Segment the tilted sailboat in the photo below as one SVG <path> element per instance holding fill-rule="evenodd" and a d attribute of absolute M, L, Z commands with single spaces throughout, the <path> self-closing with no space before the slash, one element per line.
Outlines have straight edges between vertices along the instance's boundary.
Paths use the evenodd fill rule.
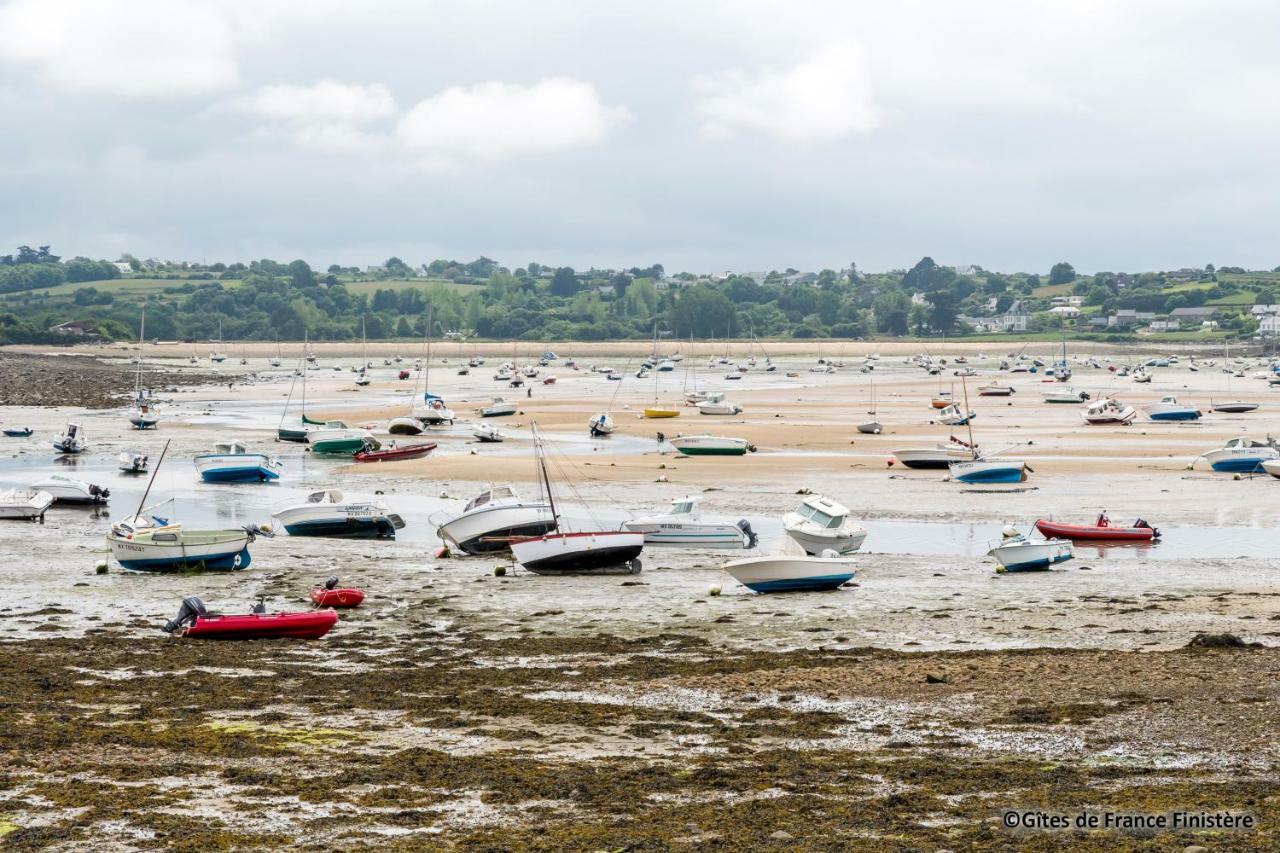
<path fill-rule="evenodd" d="M 303 359 L 299 363 L 299 367 L 295 375 L 277 431 L 277 440 L 300 443 L 305 443 L 308 439 L 308 426 L 321 426 L 324 422 L 308 418 L 306 411 L 306 386 L 307 378 L 306 361 L 309 360 L 307 343 L 308 339 L 306 331 L 304 333 Z M 298 376 L 301 376 L 302 386 L 301 424 L 297 426 L 286 426 L 285 422 L 288 416 L 291 401 Z"/>

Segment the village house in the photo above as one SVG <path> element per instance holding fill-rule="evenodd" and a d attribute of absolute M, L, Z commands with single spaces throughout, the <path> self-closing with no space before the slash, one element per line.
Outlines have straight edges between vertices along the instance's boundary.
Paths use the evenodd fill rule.
<path fill-rule="evenodd" d="M 1023 306 L 1020 300 L 1016 300 L 1004 314 L 999 317 L 1000 327 L 1004 332 L 1026 332 L 1030 315 Z"/>
<path fill-rule="evenodd" d="M 1189 324 L 1213 320 L 1220 313 L 1218 308 L 1210 306 L 1200 306 L 1198 307 L 1189 307 L 1177 308 L 1170 312 L 1170 317 L 1178 319 Z"/>

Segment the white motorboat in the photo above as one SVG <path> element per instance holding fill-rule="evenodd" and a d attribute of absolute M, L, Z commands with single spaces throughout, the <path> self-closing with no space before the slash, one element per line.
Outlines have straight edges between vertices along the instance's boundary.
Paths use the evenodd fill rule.
<path fill-rule="evenodd" d="M 272 514 L 291 536 L 309 536 L 333 538 L 356 538 L 395 539 L 395 531 L 405 526 L 403 519 L 390 511 L 385 503 L 379 499 L 364 501 L 347 501 L 340 490 L 330 489 L 311 493 L 302 503 L 289 506 Z"/>
<path fill-rule="evenodd" d="M 701 415 L 723 415 L 730 416 L 742 413 L 742 407 L 730 401 L 726 400 L 723 393 L 708 394 L 705 400 L 695 403 Z"/>
<path fill-rule="evenodd" d="M 1230 401 L 1216 402 L 1211 401 L 1211 411 L 1218 413 L 1228 413 L 1235 414 L 1252 412 L 1260 408 L 1258 403 L 1235 400 Z"/>
<path fill-rule="evenodd" d="M 0 519 L 42 520 L 46 511 L 54 501 L 53 496 L 46 491 L 33 489 L 18 489 L 12 488 L 0 491 Z"/>
<path fill-rule="evenodd" d="M 566 531 L 557 509 L 546 462 L 546 451 L 535 423 L 533 427 L 534 445 L 540 481 L 547 498 L 555 531 L 528 538 L 514 539 L 511 543 L 512 554 L 519 563 L 532 573 L 543 575 L 638 573 L 641 569 L 639 557 L 644 545 L 644 534 L 627 531 L 608 531 L 597 529 Z"/>
<path fill-rule="evenodd" d="M 1150 404 L 1146 410 L 1148 418 L 1153 421 L 1185 421 L 1198 420 L 1202 413 L 1195 406 L 1179 404 L 1175 395 L 1166 395 L 1158 402 Z"/>
<path fill-rule="evenodd" d="M 476 424 L 472 431 L 474 437 L 479 441 L 483 443 L 500 443 L 505 440 L 505 436 L 497 427 L 490 423 L 482 422 Z"/>
<path fill-rule="evenodd" d="M 1133 382 L 1141 384 L 1149 384 L 1152 380 L 1152 376 L 1143 367 L 1139 367 L 1132 372 L 1131 377 Z"/>
<path fill-rule="evenodd" d="M 438 526 L 437 534 L 441 540 L 468 554 L 477 554 L 508 550 L 512 538 L 538 536 L 557 528 L 550 506 L 545 500 L 523 500 L 512 485 L 490 486 L 469 502 L 460 514 Z"/>
<path fill-rule="evenodd" d="M 1087 401 L 1090 397 L 1089 393 L 1082 391 L 1078 391 L 1070 387 L 1059 388 L 1043 392 L 1043 398 L 1045 403 L 1057 404 L 1077 404 Z"/>
<path fill-rule="evenodd" d="M 988 458 L 984 457 L 972 458 L 967 461 L 953 462 L 948 466 L 952 479 L 968 484 L 1013 483 L 1025 481 L 1029 470 L 1024 460 L 997 457 Z"/>
<path fill-rule="evenodd" d="M 494 397 L 488 406 L 483 407 L 476 411 L 484 418 L 511 416 L 517 413 L 518 408 L 516 403 L 507 401 L 499 397 Z"/>
<path fill-rule="evenodd" d="M 52 474 L 48 478 L 30 485 L 33 490 L 47 492 L 56 503 L 84 504 L 107 504 L 110 494 L 109 490 L 90 483 L 60 474 Z"/>
<path fill-rule="evenodd" d="M 939 443 L 932 447 L 912 448 L 892 451 L 897 462 L 908 468 L 919 469 L 943 469 L 948 467 L 950 463 L 972 459 L 974 448 L 953 437 L 946 443 Z"/>
<path fill-rule="evenodd" d="M 53 442 L 53 447 L 60 452 L 66 454 L 77 454 L 83 452 L 87 446 L 84 440 L 82 431 L 79 425 L 74 423 L 68 423 L 65 433 Z"/>
<path fill-rule="evenodd" d="M 1012 386 L 995 384 L 989 384 L 978 387 L 978 396 L 1010 396 L 1016 392 Z"/>
<path fill-rule="evenodd" d="M 700 435 L 683 435 L 668 439 L 669 443 L 685 456 L 741 456 L 750 451 L 754 452 L 756 448 L 745 439 L 707 434 Z"/>
<path fill-rule="evenodd" d="M 976 417 L 976 412 L 971 410 L 966 414 L 960 406 L 954 403 L 950 403 L 941 408 L 938 412 L 938 422 L 949 426 L 966 426 L 972 418 Z"/>
<path fill-rule="evenodd" d="M 988 556 L 995 558 L 1003 571 L 1022 571 L 1044 569 L 1073 558 L 1074 552 L 1072 543 L 1068 540 L 1051 539 L 1042 541 L 1029 539 L 1009 526 L 1004 528 L 1002 541 L 988 552 Z"/>
<path fill-rule="evenodd" d="M 855 575 L 855 567 L 851 558 L 835 556 L 776 556 L 752 557 L 726 562 L 721 569 L 753 591 L 761 593 L 835 590 L 849 582 Z"/>
<path fill-rule="evenodd" d="M 118 467 L 122 472 L 130 474 L 145 473 L 148 469 L 148 465 L 149 459 L 148 455 L 139 451 L 127 450 L 119 453 L 118 458 Z"/>
<path fill-rule="evenodd" d="M 1213 471 L 1235 473 L 1256 473 L 1263 470 L 1264 463 L 1280 459 L 1280 448 L 1274 440 L 1258 441 L 1245 436 L 1240 436 L 1229 440 L 1221 447 L 1204 453 L 1192 460 L 1188 467 L 1193 467 L 1196 461 L 1202 458 L 1209 462 Z"/>
<path fill-rule="evenodd" d="M 785 532 L 810 555 L 818 555 L 827 550 L 842 554 L 853 552 L 861 546 L 868 532 L 853 519 L 847 508 L 824 496 L 816 495 L 806 498 L 797 509 L 784 515 L 783 522 Z"/>
<path fill-rule="evenodd" d="M 1112 397 L 1104 397 L 1089 403 L 1084 408 L 1080 414 L 1085 423 L 1091 425 L 1129 424 L 1138 416 L 1135 408 Z"/>
<path fill-rule="evenodd" d="M 270 482 L 279 478 L 282 465 L 279 461 L 265 454 L 249 452 L 244 444 L 237 442 L 224 442 L 215 444 L 213 452 L 195 457 L 193 463 L 204 482 Z"/>
<path fill-rule="evenodd" d="M 667 513 L 634 519 L 623 524 L 625 530 L 644 534 L 645 545 L 669 545 L 693 548 L 754 548 L 758 538 L 745 518 L 734 523 L 703 520 L 700 509 L 700 498 L 686 496 L 672 501 L 671 507 Z"/>

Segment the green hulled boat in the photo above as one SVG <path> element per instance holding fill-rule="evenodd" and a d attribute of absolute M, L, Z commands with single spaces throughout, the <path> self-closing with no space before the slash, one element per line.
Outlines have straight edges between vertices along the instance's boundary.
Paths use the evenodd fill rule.
<path fill-rule="evenodd" d="M 368 430 L 349 428 L 343 421 L 329 421 L 307 432 L 307 440 L 314 453 L 350 456 L 367 447 L 375 450 L 381 446 Z"/>

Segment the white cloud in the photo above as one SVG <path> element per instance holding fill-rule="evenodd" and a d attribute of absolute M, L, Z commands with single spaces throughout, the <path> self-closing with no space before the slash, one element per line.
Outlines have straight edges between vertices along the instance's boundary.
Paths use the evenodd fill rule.
<path fill-rule="evenodd" d="M 225 14 L 216 6 L 196 0 L 14 0 L 0 10 L 0 58 L 31 67 L 46 84 L 68 92 L 132 96 L 189 95 L 220 91 L 236 84 L 238 77 L 233 27 Z"/>
<path fill-rule="evenodd" d="M 528 86 L 494 81 L 467 87 L 453 87 L 417 103 L 400 121 L 396 135 L 407 150 L 428 160 L 447 163 L 462 160 L 496 161 L 528 153 L 557 151 L 590 145 L 601 141 L 611 128 L 632 118 L 627 108 L 604 106 L 593 84 L 556 76 Z"/>
<path fill-rule="evenodd" d="M 236 105 L 244 111 L 269 119 L 303 124 L 326 123 L 360 124 L 392 116 L 396 111 L 396 102 L 386 87 L 377 83 L 369 85 L 346 84 L 330 80 L 322 80 L 312 86 L 278 85 L 263 86 L 236 101 Z"/>
<path fill-rule="evenodd" d="M 849 44 L 828 46 L 789 70 L 765 70 L 754 74 L 732 71 L 697 78 L 693 83 L 697 96 L 695 111 L 701 120 L 704 133 L 719 138 L 730 137 L 740 131 L 757 132 L 792 141 L 820 141 L 873 130 L 880 124 L 865 66 L 860 53 Z"/>

